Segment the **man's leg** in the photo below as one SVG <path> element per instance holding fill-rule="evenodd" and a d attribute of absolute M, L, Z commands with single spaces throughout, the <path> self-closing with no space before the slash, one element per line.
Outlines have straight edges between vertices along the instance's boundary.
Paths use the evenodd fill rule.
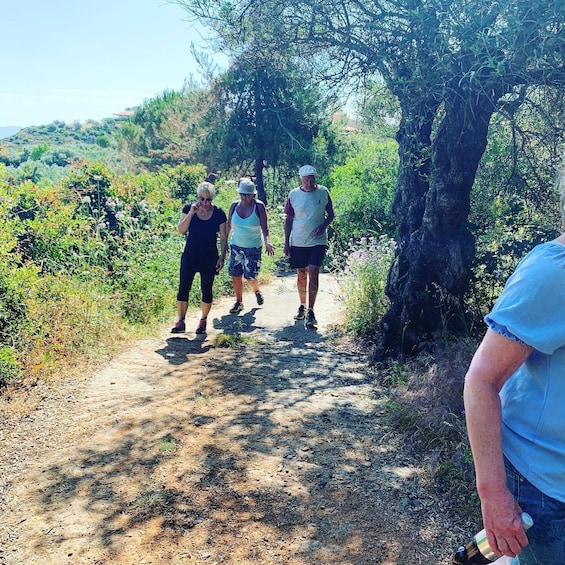
<path fill-rule="evenodd" d="M 307 300 L 308 273 L 308 268 L 307 267 L 303 268 L 297 268 L 297 287 L 299 296 L 299 300 L 301 305 L 305 305 Z"/>
<path fill-rule="evenodd" d="M 309 265 L 308 270 L 308 308 L 313 310 L 316 301 L 319 285 L 319 280 L 320 266 L 313 265 Z"/>

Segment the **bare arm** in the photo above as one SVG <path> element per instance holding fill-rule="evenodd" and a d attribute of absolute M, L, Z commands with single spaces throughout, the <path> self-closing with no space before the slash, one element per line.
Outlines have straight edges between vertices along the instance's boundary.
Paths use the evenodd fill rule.
<path fill-rule="evenodd" d="M 220 245 L 221 247 L 220 256 L 218 259 L 216 266 L 216 272 L 218 273 L 222 269 L 224 264 L 227 251 L 227 222 L 223 222 L 225 223 L 220 224 L 219 229 Z"/>
<path fill-rule="evenodd" d="M 504 383 L 527 358 L 533 350 L 529 347 L 512 340 L 489 329 L 474 356 L 465 379 L 464 395 L 467 425 L 476 471 L 478 493 L 481 500 L 483 519 L 489 543 L 493 549 L 499 556 L 503 554 L 513 557 L 528 543 L 520 521 L 521 510 L 507 488 L 503 459 L 501 433 L 501 407 L 499 393 Z"/>
<path fill-rule="evenodd" d="M 192 204 L 188 213 L 182 213 L 178 225 L 178 231 L 180 234 L 184 234 L 188 231 L 192 218 L 196 213 L 199 206 L 198 202 Z"/>
<path fill-rule="evenodd" d="M 228 240 L 231 232 L 232 226 L 232 222 L 231 220 L 234 212 L 237 205 L 237 201 L 231 204 L 229 210 L 226 228 L 226 239 Z"/>
<path fill-rule="evenodd" d="M 292 230 L 293 220 L 293 215 L 287 213 L 286 216 L 284 226 L 285 243 L 284 244 L 284 252 L 286 256 L 290 256 L 290 235 Z"/>

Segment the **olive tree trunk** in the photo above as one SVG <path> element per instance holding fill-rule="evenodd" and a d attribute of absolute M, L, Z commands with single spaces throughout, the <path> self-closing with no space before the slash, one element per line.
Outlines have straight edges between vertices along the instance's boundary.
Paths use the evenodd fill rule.
<path fill-rule="evenodd" d="M 262 201 L 267 206 L 267 199 L 264 182 L 264 159 L 261 157 L 255 159 L 254 164 L 254 169 L 255 181 L 257 192 L 258 199 Z"/>
<path fill-rule="evenodd" d="M 475 250 L 474 238 L 467 228 L 471 191 L 478 165 L 486 147 L 488 125 L 494 109 L 492 101 L 479 96 L 465 98 L 461 96 L 454 99 L 450 106 L 440 107 L 431 103 L 405 113 L 398 134 L 400 165 L 397 189 L 393 210 L 398 222 L 398 248 L 388 276 L 386 292 L 392 304 L 382 320 L 382 346 L 377 355 L 397 355 L 401 353 L 413 353 L 419 345 L 436 339 L 444 332 L 459 332 L 463 325 L 463 298 L 468 287 L 469 273 Z M 440 127 L 434 126 L 434 116 L 443 115 Z"/>

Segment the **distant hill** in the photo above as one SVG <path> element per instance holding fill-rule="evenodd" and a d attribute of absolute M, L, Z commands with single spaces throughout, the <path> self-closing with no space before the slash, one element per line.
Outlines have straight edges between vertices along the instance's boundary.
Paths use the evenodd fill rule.
<path fill-rule="evenodd" d="M 3 139 L 11 136 L 15 134 L 23 128 L 19 126 L 0 126 L 0 139 Z"/>
<path fill-rule="evenodd" d="M 13 128 L 13 132 L 0 139 L 0 163 L 17 170 L 31 158 L 34 162 L 37 178 L 46 176 L 51 179 L 55 178 L 54 166 L 58 167 L 57 175 L 66 174 L 61 169 L 82 161 L 101 161 L 116 171 L 128 169 L 129 165 L 124 162 L 124 157 L 119 150 L 116 135 L 123 120 L 108 118 L 100 122 L 91 120 L 83 124 L 76 122 L 70 124 L 60 121 L 45 125 L 22 128 Z M 31 152 L 39 150 L 34 157 Z"/>
<path fill-rule="evenodd" d="M 91 120 L 83 124 L 79 122 L 75 122 L 68 124 L 62 121 L 56 121 L 50 124 L 39 126 L 32 126 L 24 128 L 17 128 L 17 131 L 9 136 L 8 142 L 17 146 L 22 146 L 26 145 L 31 146 L 41 143 L 46 143 L 50 145 L 59 146 L 65 144 L 83 144 L 90 145 L 98 143 L 103 136 L 111 140 L 119 127 L 115 119 L 108 118 L 100 122 Z"/>

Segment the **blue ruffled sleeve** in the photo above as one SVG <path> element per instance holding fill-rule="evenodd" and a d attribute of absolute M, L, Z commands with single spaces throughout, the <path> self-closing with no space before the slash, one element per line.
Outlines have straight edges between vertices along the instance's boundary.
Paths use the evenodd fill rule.
<path fill-rule="evenodd" d="M 485 317 L 485 321 L 493 330 L 519 342 L 524 343 L 537 350 L 548 355 L 565 345 L 565 247 L 554 241 L 536 247 L 520 262 L 512 276 L 508 280 L 504 289 L 490 314 Z"/>

